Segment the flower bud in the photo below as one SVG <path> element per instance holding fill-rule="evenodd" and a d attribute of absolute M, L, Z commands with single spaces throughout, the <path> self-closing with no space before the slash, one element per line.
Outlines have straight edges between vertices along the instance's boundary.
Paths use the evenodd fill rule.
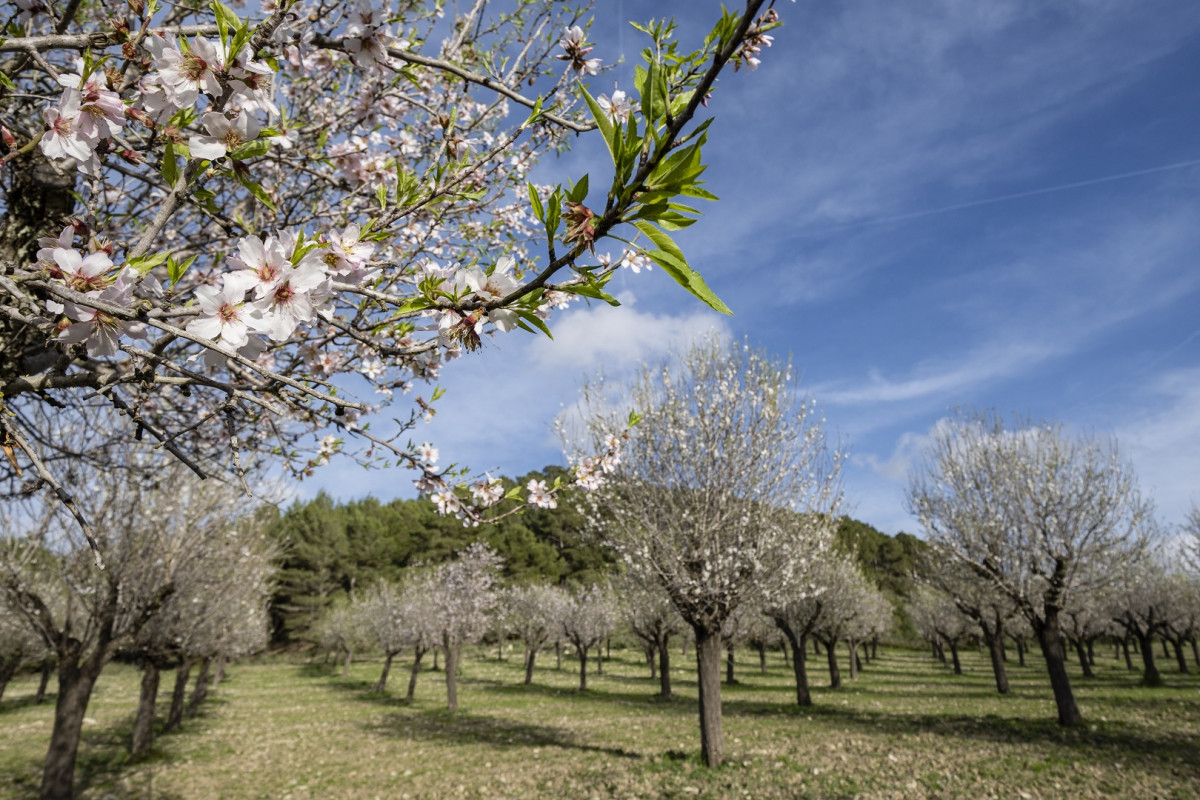
<path fill-rule="evenodd" d="M 139 165 L 144 163 L 144 157 L 137 151 L 130 149 L 124 149 L 119 152 L 120 157 L 127 162 L 134 165 Z"/>
<path fill-rule="evenodd" d="M 16 145 L 16 139 L 6 126 L 0 125 L 0 137 L 2 137 L 4 145 L 10 150 L 14 149 Z"/>

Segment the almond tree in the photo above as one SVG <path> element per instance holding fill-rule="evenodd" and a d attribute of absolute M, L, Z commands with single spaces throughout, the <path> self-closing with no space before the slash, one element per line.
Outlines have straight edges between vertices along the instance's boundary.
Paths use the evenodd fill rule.
<path fill-rule="evenodd" d="M 660 586 L 626 579 L 619 584 L 618 590 L 625 620 L 632 632 L 646 648 L 653 676 L 659 679 L 659 696 L 665 699 L 672 697 L 670 657 L 670 638 L 681 633 L 684 623 L 674 605 Z"/>
<path fill-rule="evenodd" d="M 385 692 L 388 678 L 394 658 L 410 645 L 401 588 L 395 584 L 387 581 L 380 581 L 367 589 L 363 596 L 354 603 L 354 612 L 360 617 L 362 626 L 371 636 L 374 646 L 382 652 L 385 659 L 383 669 L 375 687 L 377 693 Z"/>
<path fill-rule="evenodd" d="M 90 470 L 81 462 L 73 467 L 89 491 L 72 501 L 97 521 L 92 536 L 106 566 L 100 571 L 63 505 L 38 494 L 10 530 L 0 551 L 0 587 L 8 607 L 15 610 L 57 656 L 58 688 L 54 720 L 44 768 L 41 798 L 70 798 L 81 729 L 94 684 L 106 664 L 121 647 L 133 641 L 171 597 L 198 556 L 215 537 L 222 537 L 246 506 L 230 503 L 220 492 L 206 491 L 185 473 L 184 465 L 144 449 L 106 453 L 107 470 Z M 66 411 L 59 423 L 67 425 L 71 415 Z M 90 431 L 77 430 L 74 436 L 85 437 Z"/>
<path fill-rule="evenodd" d="M 1143 683 L 1148 686 L 1162 686 L 1162 678 L 1155 661 L 1154 646 L 1156 638 L 1165 634 L 1173 600 L 1164 571 L 1159 567 L 1148 563 L 1123 572 L 1108 593 L 1108 612 L 1115 623 L 1136 640 L 1143 660 Z"/>
<path fill-rule="evenodd" d="M 615 627 L 619 612 L 616 599 L 610 588 L 599 584 L 595 584 L 589 587 L 576 589 L 568 594 L 560 615 L 560 625 L 564 636 L 575 648 L 580 660 L 580 691 L 587 690 L 587 657 L 590 649 L 599 645 L 609 636 Z"/>
<path fill-rule="evenodd" d="M 546 584 L 535 584 L 528 586 L 514 587 L 504 591 L 500 603 L 504 631 L 513 633 L 520 638 L 524 646 L 524 684 L 531 685 L 535 659 L 540 649 L 554 637 L 556 629 L 560 628 L 567 600 L 562 589 Z"/>
<path fill-rule="evenodd" d="M 131 750 L 135 756 L 148 752 L 153 742 L 154 720 L 161 670 L 175 665 L 177 678 L 188 675 L 193 660 L 213 657 L 236 658 L 261 650 L 267 642 L 268 615 L 267 610 L 276 553 L 263 528 L 247 516 L 235 527 L 219 531 L 199 544 L 177 571 L 176 585 L 159 610 L 122 650 L 123 655 L 140 660 L 143 674 Z M 182 719 L 184 681 L 174 694 L 167 727 L 177 727 Z M 220 502 L 236 503 L 236 491 L 228 486 Z"/>
<path fill-rule="evenodd" d="M 1012 625 L 1015 608 L 1012 602 L 989 582 L 983 581 L 967 565 L 952 561 L 948 563 L 927 556 L 921 566 L 921 580 L 936 591 L 949 598 L 959 612 L 969 618 L 981 632 L 984 645 L 988 651 L 997 690 L 999 694 L 1008 694 L 1010 690 L 1004 654 L 1005 635 Z"/>
<path fill-rule="evenodd" d="M 439 565 L 433 570 L 428 586 L 431 593 L 429 609 L 432 613 L 432 624 L 445 657 L 444 669 L 447 693 L 447 706 L 450 711 L 457 710 L 457 672 L 463 645 L 477 641 L 488 631 L 493 612 L 499 600 L 499 573 L 504 560 L 485 544 L 476 543 L 469 546 L 453 560 Z"/>
<path fill-rule="evenodd" d="M 963 673 L 959 653 L 959 646 L 975 626 L 974 621 L 962 613 L 950 597 L 928 586 L 918 586 L 909 606 L 913 622 L 917 629 L 925 639 L 931 642 L 939 642 L 950 648 L 954 673 L 959 676 Z"/>
<path fill-rule="evenodd" d="M 602 490 L 598 505 L 606 510 L 601 534 L 620 555 L 631 576 L 662 587 L 694 634 L 698 661 L 702 757 L 709 766 L 718 766 L 724 757 L 720 704 L 721 628 L 741 604 L 771 604 L 803 585 L 807 565 L 830 545 L 838 496 L 838 459 L 826 449 L 823 425 L 812 403 L 795 391 L 790 368 L 743 344 L 709 337 L 669 362 L 646 368 L 621 399 L 644 416 L 631 433 L 620 458 L 597 464 L 597 469 L 611 471 L 610 487 Z M 594 384 L 584 389 L 584 404 L 593 433 L 612 429 L 618 420 L 604 394 L 606 387 Z"/>
<path fill-rule="evenodd" d="M 923 461 L 910 477 L 909 504 L 925 529 L 935 557 L 961 562 L 983 581 L 1008 597 L 1030 622 L 1045 657 L 1061 726 L 1079 725 L 1082 721 L 1065 665 L 1061 616 L 1072 595 L 1098 591 L 1143 552 L 1150 506 L 1140 498 L 1130 467 L 1121 460 L 1114 445 L 1069 435 L 1056 425 L 1018 423 L 1010 431 L 995 412 L 953 418 L 935 430 Z"/>
<path fill-rule="evenodd" d="M 306 475 L 340 451 L 366 465 L 406 468 L 443 511 L 477 519 L 503 498 L 459 471 L 439 466 L 411 429 L 435 412 L 436 382 L 445 364 L 514 329 L 548 332 L 555 312 L 580 296 L 616 303 L 604 286 L 621 265 L 656 263 L 690 293 L 717 310 L 729 311 L 687 262 L 669 234 L 696 221 L 693 199 L 714 199 L 701 185 L 708 105 L 727 66 L 756 65 L 779 20 L 764 0 L 748 0 L 740 13 L 723 12 L 696 50 L 677 42 L 669 22 L 641 26 L 648 43 L 632 85 L 595 97 L 585 84 L 605 67 L 581 24 L 587 6 L 548 0 L 481 0 L 460 6 L 432 0 L 279 0 L 238 12 L 223 4 L 132 0 L 119 8 L 110 3 L 19 3 L 0 47 L 0 314 L 3 480 L 11 492 L 47 488 L 92 536 L 68 463 L 84 456 L 44 424 L 50 409 L 81 408 L 97 398 L 123 415 L 106 431 L 111 444 L 151 438 L 199 475 L 240 477 L 253 453 L 271 457 L 294 475 Z M 547 186 L 527 180 L 540 155 L 561 151 L 580 133 L 603 138 L 612 160 L 611 176 L 574 175 Z M 421 386 L 391 428 L 368 427 L 362 419 L 396 395 Z M 598 257 L 605 239 L 628 245 L 618 259 Z M 559 487 L 541 487 L 526 499 L 544 505 Z"/>

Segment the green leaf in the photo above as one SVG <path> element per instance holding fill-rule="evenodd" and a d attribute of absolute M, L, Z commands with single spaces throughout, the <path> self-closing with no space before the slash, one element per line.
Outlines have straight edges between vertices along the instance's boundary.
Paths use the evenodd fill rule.
<path fill-rule="evenodd" d="M 229 42 L 228 35 L 228 31 L 232 26 L 235 30 L 240 26 L 240 21 L 236 13 L 217 0 L 213 0 L 209 5 L 215 15 L 219 33 L 222 43 L 228 47 Z M 229 52 L 237 52 L 232 50 Z"/>
<path fill-rule="evenodd" d="M 168 259 L 168 275 L 172 285 L 176 285 L 188 269 L 198 258 L 198 253 L 187 259 L 183 262 L 177 262 L 172 258 Z"/>
<path fill-rule="evenodd" d="M 146 273 L 169 259 L 169 253 L 155 253 L 145 255 L 129 260 L 126 265 L 142 274 Z"/>
<path fill-rule="evenodd" d="M 605 302 L 614 307 L 621 305 L 619 301 L 599 288 L 597 284 L 593 283 L 578 283 L 562 284 L 555 287 L 559 291 L 600 300 Z"/>
<path fill-rule="evenodd" d="M 278 210 L 275 205 L 261 185 L 244 175 L 239 171 L 235 170 L 233 174 L 238 181 L 240 183 L 250 191 L 252 195 L 266 206 L 272 211 Z"/>
<path fill-rule="evenodd" d="M 160 173 L 169 188 L 174 187 L 178 177 L 178 172 L 176 160 L 176 156 L 173 142 L 167 141 L 164 148 L 163 159 L 160 169 Z"/>
<path fill-rule="evenodd" d="M 381 183 L 377 188 L 376 193 L 376 197 L 379 203 L 381 210 L 386 209 L 387 203 L 387 196 L 388 192 L 386 184 Z"/>
<path fill-rule="evenodd" d="M 530 114 L 520 127 L 525 128 L 537 121 L 542 115 L 543 97 L 539 95 Z"/>
<path fill-rule="evenodd" d="M 545 210 L 536 187 L 530 181 L 527 185 L 532 208 L 538 221 L 545 223 Z"/>
<path fill-rule="evenodd" d="M 610 152 L 614 165 L 619 165 L 622 151 L 622 139 L 619 134 L 621 130 L 619 126 L 615 126 L 612 119 L 584 87 L 580 83 L 580 89 L 590 110 L 594 120 L 602 135 Z"/>
<path fill-rule="evenodd" d="M 517 308 L 510 309 L 515 312 L 520 319 L 518 326 L 527 331 L 534 332 L 533 328 L 535 328 L 543 333 L 553 341 L 553 337 L 550 330 L 543 320 L 534 313 L 525 309 Z"/>
<path fill-rule="evenodd" d="M 568 193 L 568 199 L 572 202 L 582 204 L 587 197 L 589 189 L 589 177 L 586 173 L 578 183 L 574 184 Z"/>
<path fill-rule="evenodd" d="M 270 148 L 270 139 L 262 137 L 243 144 L 228 153 L 229 158 L 239 160 L 244 160 L 266 154 Z"/>
<path fill-rule="evenodd" d="M 634 222 L 635 227 L 649 238 L 659 249 L 645 252 L 648 256 L 682 286 L 703 302 L 721 313 L 733 314 L 727 305 L 709 289 L 701 276 L 688 265 L 682 252 L 667 233 L 644 221 Z"/>

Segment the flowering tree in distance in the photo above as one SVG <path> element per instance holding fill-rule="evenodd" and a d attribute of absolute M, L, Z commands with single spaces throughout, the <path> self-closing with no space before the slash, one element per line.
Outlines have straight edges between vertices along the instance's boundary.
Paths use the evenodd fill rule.
<path fill-rule="evenodd" d="M 910 477 L 909 504 L 924 526 L 934 553 L 965 565 L 981 580 L 1008 597 L 1031 624 L 1045 658 L 1061 724 L 1068 727 L 1082 722 L 1066 668 L 1060 616 L 1074 594 L 1095 592 L 1104 587 L 1145 552 L 1145 536 L 1151 509 L 1141 498 L 1129 466 L 1121 461 L 1114 446 L 1070 436 L 1057 426 L 1018 423 L 1011 431 L 994 412 L 959 416 L 936 430 L 924 460 Z"/>
<path fill-rule="evenodd" d="M 797 394 L 788 365 L 778 364 L 746 345 L 713 337 L 699 341 L 676 359 L 644 370 L 621 399 L 645 414 L 625 443 L 622 457 L 599 496 L 605 512 L 602 531 L 633 577 L 661 585 L 695 636 L 699 674 L 699 701 L 702 757 L 709 766 L 718 766 L 724 758 L 720 701 L 721 628 L 740 604 L 768 606 L 803 588 L 812 559 L 830 548 L 840 494 L 837 481 L 840 459 L 827 450 L 823 427 L 812 402 Z M 616 422 L 600 386 L 584 387 L 584 404 L 594 436 L 612 428 Z"/>
<path fill-rule="evenodd" d="M 0 226 L 0 433 L 2 478 L 11 491 L 48 487 L 91 534 L 60 456 L 80 457 L 40 427 L 39 409 L 78 406 L 97 396 L 124 416 L 112 440 L 152 439 L 200 475 L 240 476 L 244 458 L 265 452 L 303 476 L 342 449 L 365 465 L 410 467 L 441 510 L 475 520 L 504 497 L 488 479 L 469 486 L 465 470 L 438 466 L 436 448 L 411 441 L 412 427 L 433 414 L 437 379 L 447 361 L 480 349 L 486 338 L 518 329 L 547 333 L 554 312 L 580 296 L 615 303 L 604 286 L 621 264 L 653 262 L 711 307 L 727 312 L 670 237 L 698 216 L 692 200 L 714 198 L 700 185 L 707 120 L 697 117 L 727 65 L 754 67 L 778 19 L 765 0 L 748 0 L 740 13 L 725 12 L 696 50 L 678 45 L 667 21 L 641 26 L 648 44 L 631 86 L 594 98 L 584 83 L 604 67 L 581 25 L 584 9 L 551 0 L 478 1 L 455 7 L 416 0 L 268 0 L 260 12 L 235 10 L 217 0 L 196 5 L 130 0 L 118 15 L 105 3 L 20 3 L 0 48 L 0 177 L 4 193 Z M 538 157 L 589 131 L 605 140 L 612 162 L 611 178 L 536 185 L 527 180 Z M 393 397 L 425 384 L 390 430 L 371 430 L 362 417 Z M 610 262 L 596 256 L 598 243 L 611 236 L 629 244 L 624 257 Z M 558 487 L 528 486 L 530 501 L 547 506 Z M 581 465 L 573 479 L 594 480 Z"/>

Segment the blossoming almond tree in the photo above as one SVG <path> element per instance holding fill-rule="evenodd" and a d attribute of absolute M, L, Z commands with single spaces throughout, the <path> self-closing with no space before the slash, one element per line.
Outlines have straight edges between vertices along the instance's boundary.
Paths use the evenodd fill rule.
<path fill-rule="evenodd" d="M 1007 597 L 1030 623 L 1042 649 L 1057 707 L 1059 725 L 1070 726 L 1083 722 L 1067 673 L 1060 616 L 1074 594 L 1099 591 L 1145 556 L 1153 509 L 1140 495 L 1131 468 L 1120 459 L 1115 446 L 1067 434 L 1058 425 L 1019 423 L 1009 429 L 995 412 L 960 415 L 936 430 L 923 460 L 911 474 L 907 501 L 924 526 L 933 553 L 944 560 L 960 563 L 991 588 Z"/>
<path fill-rule="evenodd" d="M 656 367 L 646 367 L 637 380 L 618 393 L 620 406 L 632 405 L 645 415 L 628 437 L 620 463 L 615 465 L 599 498 L 601 536 L 619 553 L 628 571 L 644 582 L 660 584 L 695 635 L 698 664 L 702 756 L 709 766 L 718 766 L 724 758 L 720 698 L 721 629 L 727 618 L 742 604 L 770 605 L 805 589 L 808 570 L 831 545 L 840 495 L 838 480 L 840 457 L 830 452 L 813 402 L 797 393 L 789 365 L 779 364 L 743 343 L 723 341 L 715 336 L 696 342 L 686 353 Z M 599 437 L 617 423 L 607 386 L 596 384 L 584 388 L 583 407 L 593 436 Z"/>
<path fill-rule="evenodd" d="M 475 522 L 502 497 L 468 490 L 465 469 L 442 466 L 410 441 L 412 428 L 434 413 L 439 373 L 446 363 L 516 329 L 549 334 L 554 312 L 580 296 L 616 304 L 604 288 L 616 268 L 653 263 L 714 309 L 728 311 L 689 265 L 670 233 L 696 221 L 693 200 L 714 199 L 701 185 L 707 119 L 699 116 L 727 65 L 755 67 L 778 19 L 766 0 L 748 0 L 740 13 L 725 12 L 695 51 L 676 43 L 668 21 L 641 26 L 648 44 L 633 81 L 600 102 L 585 87 L 605 56 L 588 42 L 583 8 L 548 0 L 476 0 L 461 7 L 414 0 L 268 0 L 256 9 L 130 0 L 117 14 L 109 3 L 25 4 L 0 45 L 0 177 L 4 195 L 0 235 L 0 434 L 6 455 L 3 477 L 10 491 L 49 487 L 91 533 L 58 460 L 67 448 L 39 428 L 36 408 L 77 405 L 97 396 L 125 415 L 112 439 L 149 437 L 201 475 L 241 475 L 244 457 L 265 452 L 302 477 L 341 450 L 367 465 L 413 468 L 419 490 L 437 497 L 439 508 Z M 586 132 L 603 138 L 612 159 L 612 177 L 539 186 L 527 180 L 537 158 Z M 416 395 L 389 430 L 373 430 L 363 416 L 409 391 Z M 606 237 L 628 243 L 616 262 L 594 255 Z M 549 506 L 559 486 L 529 487 L 534 505 Z M 594 461 L 578 465 L 573 480 L 595 484 Z"/>

